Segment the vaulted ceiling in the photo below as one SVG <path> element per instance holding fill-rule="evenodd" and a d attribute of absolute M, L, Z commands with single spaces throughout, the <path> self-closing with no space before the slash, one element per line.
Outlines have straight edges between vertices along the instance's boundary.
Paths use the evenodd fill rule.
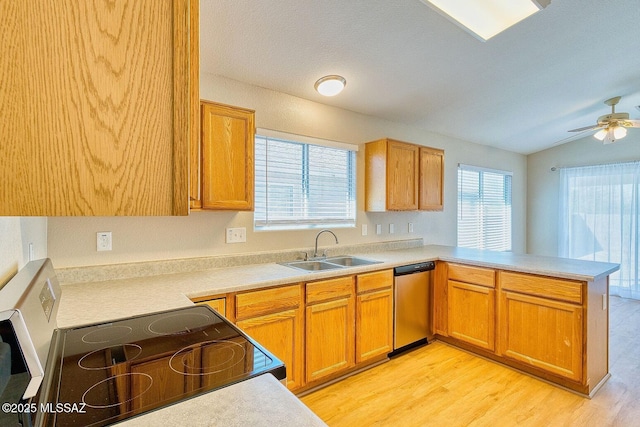
<path fill-rule="evenodd" d="M 597 117 L 611 112 L 604 100 L 619 95 L 623 97 L 615 111 L 628 112 L 632 118 L 640 118 L 640 28 L 640 0 L 552 0 L 548 7 L 485 42 L 480 41 L 418 0 L 201 0 L 201 71 L 368 115 L 403 123 L 464 140 L 526 154 L 542 150 L 572 135 L 567 130 L 595 124 Z M 340 95 L 329 99 L 314 92 L 313 83 L 326 74 L 339 74 L 346 78 L 347 86 Z"/>

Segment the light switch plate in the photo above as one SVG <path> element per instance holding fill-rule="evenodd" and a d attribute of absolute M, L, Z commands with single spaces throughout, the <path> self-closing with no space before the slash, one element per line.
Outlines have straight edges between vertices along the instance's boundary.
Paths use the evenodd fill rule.
<path fill-rule="evenodd" d="M 376 234 L 379 235 L 382 233 L 382 228 L 381 224 L 377 224 L 376 227 Z"/>
<path fill-rule="evenodd" d="M 389 226 L 389 234 L 394 234 L 395 232 L 395 227 L 393 223 L 390 223 Z"/>
<path fill-rule="evenodd" d="M 112 249 L 112 232 L 108 231 L 110 232 L 97 232 L 97 251 L 111 251 Z"/>

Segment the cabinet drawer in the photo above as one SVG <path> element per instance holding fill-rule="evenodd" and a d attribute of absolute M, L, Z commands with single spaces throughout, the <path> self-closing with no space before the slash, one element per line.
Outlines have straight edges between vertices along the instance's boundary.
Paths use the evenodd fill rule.
<path fill-rule="evenodd" d="M 521 293 L 559 300 L 578 304 L 582 304 L 582 282 L 518 273 L 502 271 L 499 274 L 500 285 L 502 290 L 508 290 Z"/>
<path fill-rule="evenodd" d="M 293 286 L 278 287 L 270 289 L 244 293 L 236 295 L 236 319 L 240 320 L 299 307 L 302 301 L 301 294 L 301 285 L 291 285 Z"/>
<path fill-rule="evenodd" d="M 354 279 L 353 275 L 348 277 L 345 277 L 309 283 L 306 286 L 306 299 L 308 304 L 344 297 L 349 297 L 353 295 L 354 283 Z"/>
<path fill-rule="evenodd" d="M 455 281 L 470 283 L 493 288 L 495 287 L 495 272 L 493 269 L 457 264 L 449 263 L 448 268 L 448 278 Z"/>
<path fill-rule="evenodd" d="M 223 298 L 219 298 L 202 301 L 196 303 L 196 305 L 206 305 L 210 307 L 219 313 L 224 316 L 226 316 L 226 298 L 222 297 Z"/>
<path fill-rule="evenodd" d="M 389 288 L 393 286 L 393 270 L 386 270 L 369 273 L 366 273 L 357 275 L 356 283 L 357 293 L 359 294 L 376 290 Z"/>

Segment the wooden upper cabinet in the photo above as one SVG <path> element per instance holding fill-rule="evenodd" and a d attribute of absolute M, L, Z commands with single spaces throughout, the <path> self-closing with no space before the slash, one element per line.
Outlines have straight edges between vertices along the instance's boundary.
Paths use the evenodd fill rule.
<path fill-rule="evenodd" d="M 123 0 L 116 3 L 106 0 L 57 2 L 35 0 L 8 2 L 2 7 L 3 23 L 0 27 L 3 53 L 0 57 L 0 188 L 0 215 L 74 216 L 79 215 L 187 215 L 189 208 L 189 145 L 198 106 L 198 0 Z"/>
<path fill-rule="evenodd" d="M 389 139 L 383 139 L 367 143 L 365 147 L 365 210 L 370 211 L 403 210 L 418 210 L 419 146 Z"/>
<path fill-rule="evenodd" d="M 426 147 L 420 147 L 420 162 L 419 185 L 419 210 L 443 210 L 444 202 L 444 152 L 443 150 Z"/>
<path fill-rule="evenodd" d="M 192 193 L 191 198 L 196 200 L 191 202 L 192 207 L 197 208 L 219 210 L 253 210 L 254 204 L 254 140 L 255 134 L 254 111 L 225 105 L 207 102 L 202 102 L 201 115 L 202 138 L 201 143 L 201 157 L 200 162 L 192 163 L 192 167 L 200 167 L 201 173 L 200 201 Z"/>
<path fill-rule="evenodd" d="M 382 139 L 366 143 L 365 148 L 365 210 L 375 212 L 393 210 L 443 210 L 443 185 L 444 151 L 390 139 Z"/>

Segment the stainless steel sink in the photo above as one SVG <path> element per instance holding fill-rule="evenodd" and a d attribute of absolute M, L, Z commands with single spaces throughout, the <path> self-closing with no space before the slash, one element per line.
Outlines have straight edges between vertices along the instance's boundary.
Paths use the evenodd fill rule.
<path fill-rule="evenodd" d="M 322 271 L 326 270 L 339 269 L 343 266 L 335 264 L 322 261 L 295 261 L 293 262 L 282 263 L 282 265 L 307 271 Z"/>
<path fill-rule="evenodd" d="M 369 265 L 379 263 L 382 261 L 378 261 L 361 258 L 350 256 L 339 256 L 335 257 L 327 258 L 326 261 L 333 264 L 337 264 L 345 267 L 356 266 Z"/>
<path fill-rule="evenodd" d="M 296 261 L 281 263 L 282 265 L 310 272 L 330 270 L 359 266 L 381 263 L 381 261 L 376 261 L 350 256 L 338 256 L 319 260 Z"/>

